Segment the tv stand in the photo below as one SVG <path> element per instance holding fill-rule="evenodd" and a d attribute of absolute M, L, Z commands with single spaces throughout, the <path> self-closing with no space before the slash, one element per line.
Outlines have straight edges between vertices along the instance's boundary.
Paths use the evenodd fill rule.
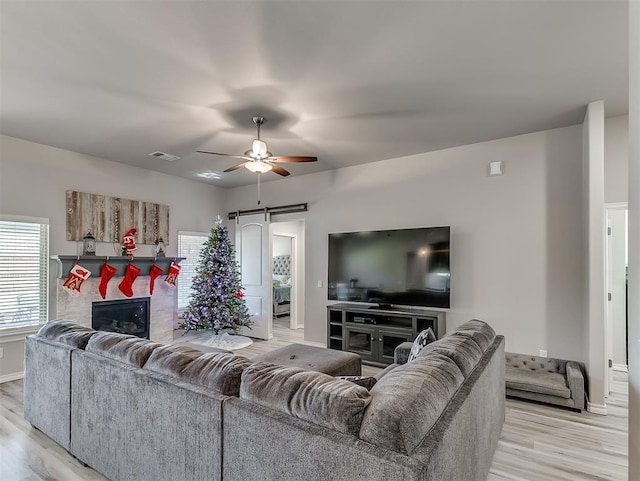
<path fill-rule="evenodd" d="M 371 306 L 367 309 L 380 310 L 394 310 L 394 307 L 390 304 L 381 303 L 376 306 Z"/>
<path fill-rule="evenodd" d="M 372 306 L 344 303 L 339 303 L 327 306 L 327 348 L 357 353 L 361 356 L 364 363 L 379 366 L 385 366 L 394 362 L 393 353 L 396 346 L 406 341 L 413 341 L 419 332 L 430 327 L 438 339 L 442 337 L 446 329 L 445 322 L 446 313 L 417 308 L 400 308 L 385 306 Z"/>

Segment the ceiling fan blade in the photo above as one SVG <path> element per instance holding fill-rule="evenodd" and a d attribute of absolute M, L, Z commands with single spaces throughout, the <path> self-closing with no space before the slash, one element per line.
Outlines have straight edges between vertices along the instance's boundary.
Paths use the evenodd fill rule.
<path fill-rule="evenodd" d="M 252 159 L 246 156 L 230 154 L 220 153 L 205 151 L 199 151 L 199 150 L 195 152 L 202 153 L 228 157 L 237 158 L 245 160 L 250 160 Z"/>
<path fill-rule="evenodd" d="M 244 163 L 241 163 L 226 169 L 222 172 L 230 172 L 238 169 L 244 167 L 247 162 L 242 162 Z"/>
<path fill-rule="evenodd" d="M 274 156 L 267 159 L 271 162 L 296 163 L 294 162 L 316 162 L 318 157 L 304 156 Z"/>
<path fill-rule="evenodd" d="M 272 171 L 282 176 L 286 176 L 290 175 L 290 172 L 289 172 L 285 169 L 277 165 L 273 164 L 271 164 L 272 168 Z"/>

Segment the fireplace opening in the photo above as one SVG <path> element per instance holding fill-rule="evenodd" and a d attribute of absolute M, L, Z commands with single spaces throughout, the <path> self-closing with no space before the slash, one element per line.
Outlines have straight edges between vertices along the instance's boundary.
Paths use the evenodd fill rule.
<path fill-rule="evenodd" d="M 95 302 L 92 303 L 92 328 L 99 331 L 105 331 L 133 335 L 143 338 L 149 339 L 150 311 L 150 297 L 142 298 L 115 300 Z"/>

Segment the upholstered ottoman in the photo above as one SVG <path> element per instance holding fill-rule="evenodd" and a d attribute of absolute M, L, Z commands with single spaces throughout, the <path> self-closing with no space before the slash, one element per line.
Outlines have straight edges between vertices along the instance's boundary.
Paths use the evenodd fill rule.
<path fill-rule="evenodd" d="M 267 353 L 259 355 L 252 360 L 255 362 L 261 361 L 284 366 L 293 367 L 297 367 L 309 370 L 321 372 L 334 376 L 355 375 L 361 375 L 361 359 L 359 355 L 352 353 L 306 345 L 296 344 L 292 344 Z"/>

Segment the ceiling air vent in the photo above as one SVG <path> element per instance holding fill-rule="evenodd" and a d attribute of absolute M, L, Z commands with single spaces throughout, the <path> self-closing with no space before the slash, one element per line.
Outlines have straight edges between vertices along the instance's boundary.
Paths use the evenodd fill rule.
<path fill-rule="evenodd" d="M 180 157 L 162 152 L 161 151 L 157 151 L 149 154 L 147 155 L 154 157 L 159 158 L 163 160 L 172 162 L 180 159 Z"/>

